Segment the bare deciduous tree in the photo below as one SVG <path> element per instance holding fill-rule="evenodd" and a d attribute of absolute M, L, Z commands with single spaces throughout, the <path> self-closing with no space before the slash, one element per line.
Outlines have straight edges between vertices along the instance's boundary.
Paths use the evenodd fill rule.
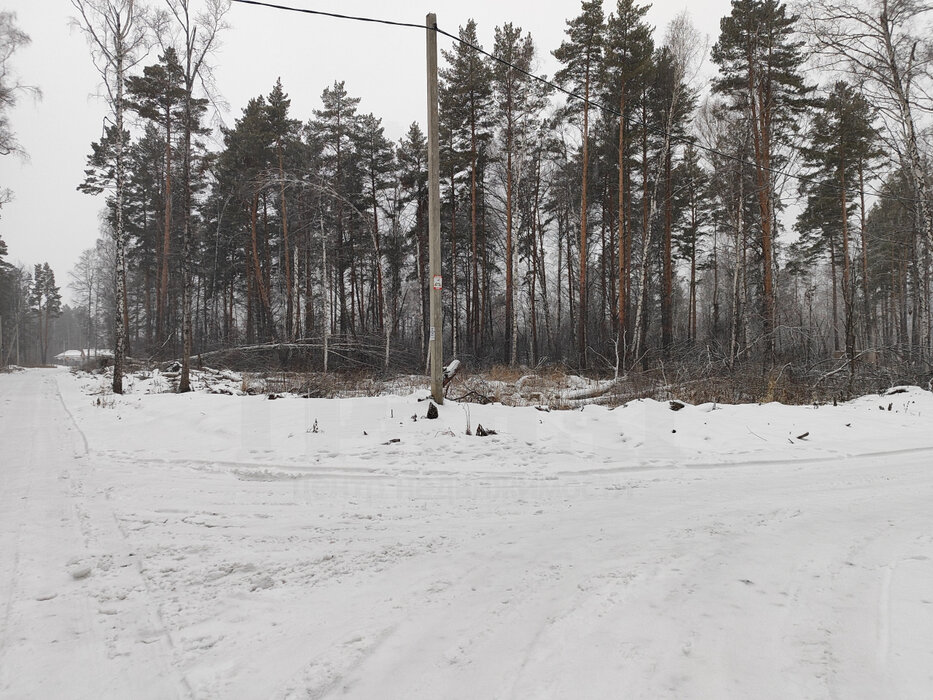
<path fill-rule="evenodd" d="M 878 108 L 902 165 L 910 179 L 919 210 L 918 222 L 927 245 L 933 247 L 933 218 L 918 140 L 915 112 L 924 105 L 930 107 L 931 70 L 933 66 L 933 44 L 926 19 L 933 14 L 933 4 L 916 0 L 817 0 L 802 7 L 809 41 L 826 66 L 851 75 L 861 86 L 870 102 Z"/>
<path fill-rule="evenodd" d="M 93 62 L 101 77 L 107 101 L 111 111 L 116 135 L 114 175 L 116 222 L 113 233 L 116 245 L 115 298 L 116 302 L 113 389 L 114 393 L 122 393 L 122 379 L 127 343 L 126 245 L 127 237 L 124 219 L 125 171 L 124 115 L 126 107 L 125 86 L 128 71 L 142 60 L 145 54 L 147 38 L 142 6 L 134 0 L 71 0 L 78 15 L 72 22 L 85 35 L 90 48 Z"/>
<path fill-rule="evenodd" d="M 40 97 L 41 93 L 38 88 L 20 83 L 11 66 L 11 58 L 17 50 L 31 42 L 30 37 L 16 26 L 16 14 L 4 10 L 0 15 L 0 155 L 16 154 L 26 156 L 9 123 L 7 112 L 15 106 L 19 95 L 25 93 Z"/>

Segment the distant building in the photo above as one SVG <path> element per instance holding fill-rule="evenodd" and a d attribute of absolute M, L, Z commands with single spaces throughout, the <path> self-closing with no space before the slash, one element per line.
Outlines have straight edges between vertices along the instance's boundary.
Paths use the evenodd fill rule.
<path fill-rule="evenodd" d="M 100 359 L 108 359 L 113 358 L 113 351 L 104 349 L 98 349 L 93 349 L 68 350 L 54 356 L 54 360 L 58 364 L 69 366 L 80 366 L 91 360 Z"/>

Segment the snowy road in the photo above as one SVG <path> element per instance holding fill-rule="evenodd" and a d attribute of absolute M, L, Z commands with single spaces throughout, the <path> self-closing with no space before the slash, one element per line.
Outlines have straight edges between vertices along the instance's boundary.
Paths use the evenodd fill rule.
<path fill-rule="evenodd" d="M 551 476 L 491 473 L 463 464 L 448 474 L 366 471 L 336 466 L 306 472 L 247 469 L 193 458 L 197 409 L 188 418 L 192 435 L 165 435 L 178 449 L 156 453 L 134 427 L 129 403 L 88 414 L 70 376 L 59 370 L 0 374 L 0 697 L 5 698 L 547 698 L 930 698 L 933 692 L 933 449 L 886 455 L 723 467 L 559 472 Z M 128 425 L 119 452 L 101 436 L 105 418 L 108 426 Z"/>

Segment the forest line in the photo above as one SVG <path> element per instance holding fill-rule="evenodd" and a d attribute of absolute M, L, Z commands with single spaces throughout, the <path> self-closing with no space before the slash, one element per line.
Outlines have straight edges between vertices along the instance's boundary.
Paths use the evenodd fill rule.
<path fill-rule="evenodd" d="M 552 52 L 561 69 L 542 80 L 534 76 L 540 50 L 529 33 L 508 22 L 494 28 L 492 47 L 483 51 L 476 23 L 469 21 L 441 57 L 440 115 L 445 357 L 461 357 L 469 366 L 565 364 L 579 370 L 617 374 L 678 362 L 733 370 L 737 365 L 823 367 L 846 362 L 851 383 L 860 367 L 887 366 L 928 374 L 931 343 L 930 277 L 933 236 L 928 130 L 931 41 L 924 29 L 930 6 L 904 0 L 820 0 L 796 11 L 775 0 L 735 0 L 708 57 L 717 71 L 709 84 L 699 78 L 705 45 L 684 12 L 659 33 L 644 20 L 649 5 L 619 0 L 607 15 L 600 0 L 588 0 L 567 23 L 564 42 Z M 113 118 L 103 138 L 91 145 L 83 191 L 105 195 L 106 211 L 100 243 L 85 254 L 70 276 L 78 308 L 66 310 L 82 347 L 114 347 L 116 355 L 168 360 L 243 345 L 305 342 L 318 349 L 306 361 L 326 370 L 329 341 L 345 349 L 331 367 L 363 367 L 394 371 L 423 371 L 427 349 L 427 158 L 425 136 L 417 121 L 397 143 L 388 138 L 378 115 L 358 113 L 359 101 L 339 79 L 325 88 L 312 115 L 295 115 L 282 81 L 249 101 L 214 149 L 206 139 L 210 56 L 226 25 L 227 2 L 178 0 L 151 7 L 125 0 L 75 0 L 108 91 Z M 43 321 L 56 313 L 36 290 L 41 276 L 4 266 L 2 273 L 3 362 L 9 362 L 14 337 L 42 351 Z M 91 31 L 119 25 L 122 34 Z M 153 44 L 155 60 L 137 49 Z"/>

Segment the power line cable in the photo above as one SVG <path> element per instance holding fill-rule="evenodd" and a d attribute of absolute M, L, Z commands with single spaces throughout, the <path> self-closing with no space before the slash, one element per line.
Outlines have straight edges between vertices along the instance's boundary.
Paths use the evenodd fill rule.
<path fill-rule="evenodd" d="M 422 24 L 343 14 L 305 8 L 299 8 L 254 0 L 232 0 L 232 2 L 325 17 L 423 30 L 430 29 L 526 76 L 572 99 L 579 100 L 601 111 L 622 118 L 621 112 L 592 98 L 588 98 L 566 89 L 544 77 L 532 73 L 461 38 L 440 28 L 436 22 L 432 28 Z M 646 130 L 656 136 L 669 138 L 674 141 L 693 146 L 702 151 L 748 166 L 759 167 L 757 164 L 740 157 L 703 144 L 693 137 L 673 134 L 666 135 L 645 126 Z M 818 177 L 789 172 L 769 165 L 765 170 L 772 175 L 777 175 L 807 183 L 819 182 Z M 917 203 L 921 201 L 915 198 L 884 194 L 873 189 L 866 192 L 879 199 L 888 199 L 903 203 Z M 833 183 L 824 183 L 840 191 L 841 188 Z"/>
<path fill-rule="evenodd" d="M 392 26 L 415 28 L 423 30 L 426 28 L 424 24 L 418 24 L 375 18 L 349 15 L 337 13 L 288 6 L 265 2 L 258 0 L 232 0 L 232 2 L 306 14 L 371 23 L 382 24 Z"/>

